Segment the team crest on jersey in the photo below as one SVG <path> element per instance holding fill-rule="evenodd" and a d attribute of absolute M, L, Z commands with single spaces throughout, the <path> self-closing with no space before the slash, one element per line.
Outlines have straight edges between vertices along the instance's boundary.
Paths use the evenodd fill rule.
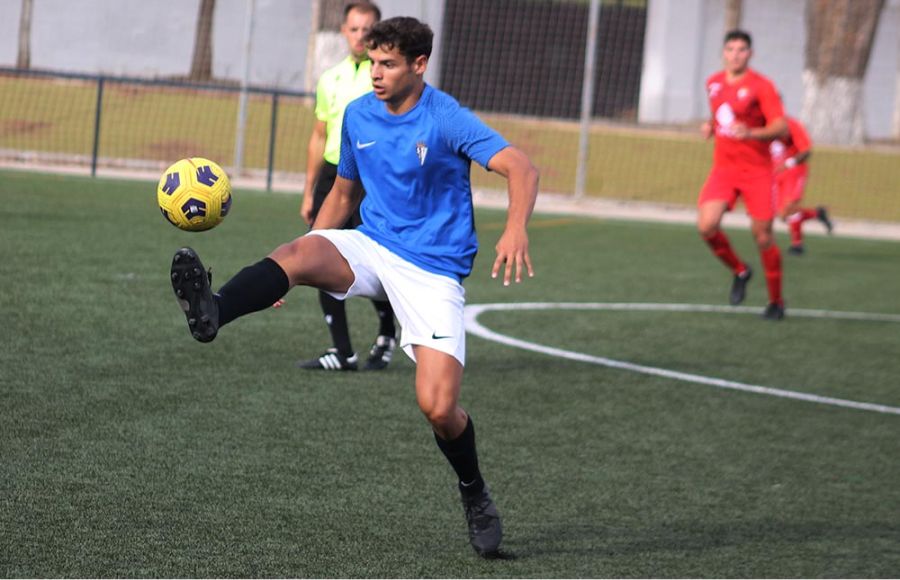
<path fill-rule="evenodd" d="M 708 87 L 709 98 L 713 98 L 716 97 L 722 89 L 722 84 L 717 82 L 712 82 Z"/>
<path fill-rule="evenodd" d="M 417 156 L 420 162 L 420 166 L 423 166 L 427 155 L 428 149 L 424 142 L 419 141 L 416 145 L 416 150 Z"/>
<path fill-rule="evenodd" d="M 738 99 L 742 100 L 746 99 L 749 95 L 750 92 L 748 88 L 744 87 L 742 87 L 737 91 L 737 95 Z"/>

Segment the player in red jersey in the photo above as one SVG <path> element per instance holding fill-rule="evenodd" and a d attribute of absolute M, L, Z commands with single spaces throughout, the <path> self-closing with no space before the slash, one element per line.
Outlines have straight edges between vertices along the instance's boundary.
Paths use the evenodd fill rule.
<path fill-rule="evenodd" d="M 698 231 L 713 252 L 734 274 L 730 297 L 731 305 L 741 304 L 746 294 L 746 285 L 752 275 L 752 270 L 735 252 L 721 228 L 721 222 L 725 212 L 732 210 L 740 195 L 751 218 L 751 229 L 759 251 L 767 282 L 769 300 L 762 317 L 771 320 L 781 320 L 784 316 L 781 254 L 775 242 L 772 227 L 775 214 L 774 193 L 774 176 L 768 142 L 787 133 L 787 126 L 780 97 L 772 82 L 747 66 L 752 55 L 752 41 L 749 34 L 738 29 L 727 33 L 724 40 L 723 55 L 724 70 L 711 75 L 705 82 L 713 119 L 703 124 L 701 130 L 706 138 L 715 136 L 713 166 L 699 197 Z"/>
<path fill-rule="evenodd" d="M 794 255 L 802 255 L 804 251 L 802 232 L 802 223 L 810 219 L 818 219 L 825 227 L 828 233 L 832 232 L 833 226 L 825 207 L 819 206 L 814 209 L 800 206 L 803 197 L 808 174 L 808 163 L 811 153 L 811 141 L 805 128 L 797 119 L 786 117 L 789 129 L 788 134 L 771 142 L 770 151 L 775 174 L 778 215 L 789 227 L 791 243 L 787 252 Z"/>

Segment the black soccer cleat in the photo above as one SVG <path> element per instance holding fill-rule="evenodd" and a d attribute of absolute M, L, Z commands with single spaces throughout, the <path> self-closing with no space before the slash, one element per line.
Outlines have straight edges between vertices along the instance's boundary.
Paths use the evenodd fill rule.
<path fill-rule="evenodd" d="M 502 526 L 500 517 L 495 504 L 490 495 L 489 489 L 486 484 L 480 492 L 470 495 L 461 490 L 462 502 L 467 523 L 470 543 L 478 555 L 487 558 L 494 558 L 499 556 L 499 549 L 502 539 Z"/>
<path fill-rule="evenodd" d="M 391 361 L 396 345 L 396 338 L 384 335 L 379 335 L 372 347 L 368 358 L 362 370 L 382 370 L 386 368 Z"/>
<path fill-rule="evenodd" d="M 746 294 L 746 286 L 752 277 L 753 271 L 748 265 L 745 270 L 740 274 L 734 276 L 729 298 L 730 305 L 738 305 L 744 301 Z"/>
<path fill-rule="evenodd" d="M 833 224 L 829 217 L 827 210 L 824 206 L 818 206 L 816 209 L 816 214 L 817 218 L 825 227 L 828 234 L 832 234 L 833 230 Z"/>
<path fill-rule="evenodd" d="M 219 318 L 218 305 L 211 289 L 211 273 L 205 269 L 195 251 L 188 246 L 177 251 L 173 258 L 171 269 L 171 282 L 178 302 L 185 314 L 191 334 L 197 340 L 204 343 L 212 341 L 216 337 L 219 327 Z"/>
<path fill-rule="evenodd" d="M 799 256 L 804 254 L 805 249 L 803 243 L 797 244 L 791 244 L 788 249 L 788 254 Z"/>
<path fill-rule="evenodd" d="M 778 321 L 785 318 L 785 309 L 783 304 L 782 304 L 772 302 L 767 304 L 766 308 L 761 315 L 762 319 Z"/>
<path fill-rule="evenodd" d="M 297 361 L 296 367 L 306 370 L 348 371 L 358 371 L 358 357 L 355 353 L 348 357 L 341 355 L 336 348 L 329 348 L 320 357 L 305 361 Z"/>

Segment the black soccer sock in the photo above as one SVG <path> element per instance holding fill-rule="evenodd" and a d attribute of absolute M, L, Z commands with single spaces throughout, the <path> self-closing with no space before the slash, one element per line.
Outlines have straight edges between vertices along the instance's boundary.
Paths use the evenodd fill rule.
<path fill-rule="evenodd" d="M 394 321 L 394 312 L 389 301 L 384 301 L 372 300 L 372 303 L 375 309 L 379 319 L 379 335 L 382 336 L 396 337 L 396 329 Z"/>
<path fill-rule="evenodd" d="M 219 326 L 224 325 L 241 316 L 270 307 L 280 298 L 287 293 L 290 287 L 288 276 L 280 266 L 273 260 L 267 257 L 253 265 L 244 268 L 224 284 L 216 295 L 219 311 Z"/>
<path fill-rule="evenodd" d="M 456 439 L 449 441 L 443 439 L 435 433 L 435 437 L 437 444 L 455 471 L 460 481 L 459 485 L 461 492 L 469 495 L 479 493 L 484 489 L 484 482 L 478 466 L 474 426 L 470 416 L 465 429 Z"/>
<path fill-rule="evenodd" d="M 335 298 L 326 292 L 319 290 L 319 299 L 322 310 L 331 335 L 333 345 L 342 356 L 349 357 L 354 354 L 351 343 L 345 305 L 344 301 Z"/>

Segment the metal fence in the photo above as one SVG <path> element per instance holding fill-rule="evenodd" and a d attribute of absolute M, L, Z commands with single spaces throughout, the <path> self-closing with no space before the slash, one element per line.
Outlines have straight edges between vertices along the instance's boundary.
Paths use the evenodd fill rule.
<path fill-rule="evenodd" d="M 299 175 L 305 169 L 306 143 L 313 124 L 313 96 L 302 92 L 179 81 L 0 68 L 0 158 L 37 163 L 83 166 L 93 176 L 102 168 L 133 168 L 137 170 L 157 170 L 182 157 L 201 156 L 223 161 L 232 159 L 236 144 L 241 91 L 245 89 L 247 98 L 244 165 L 233 170 L 264 174 L 269 190 L 276 171 Z"/>

